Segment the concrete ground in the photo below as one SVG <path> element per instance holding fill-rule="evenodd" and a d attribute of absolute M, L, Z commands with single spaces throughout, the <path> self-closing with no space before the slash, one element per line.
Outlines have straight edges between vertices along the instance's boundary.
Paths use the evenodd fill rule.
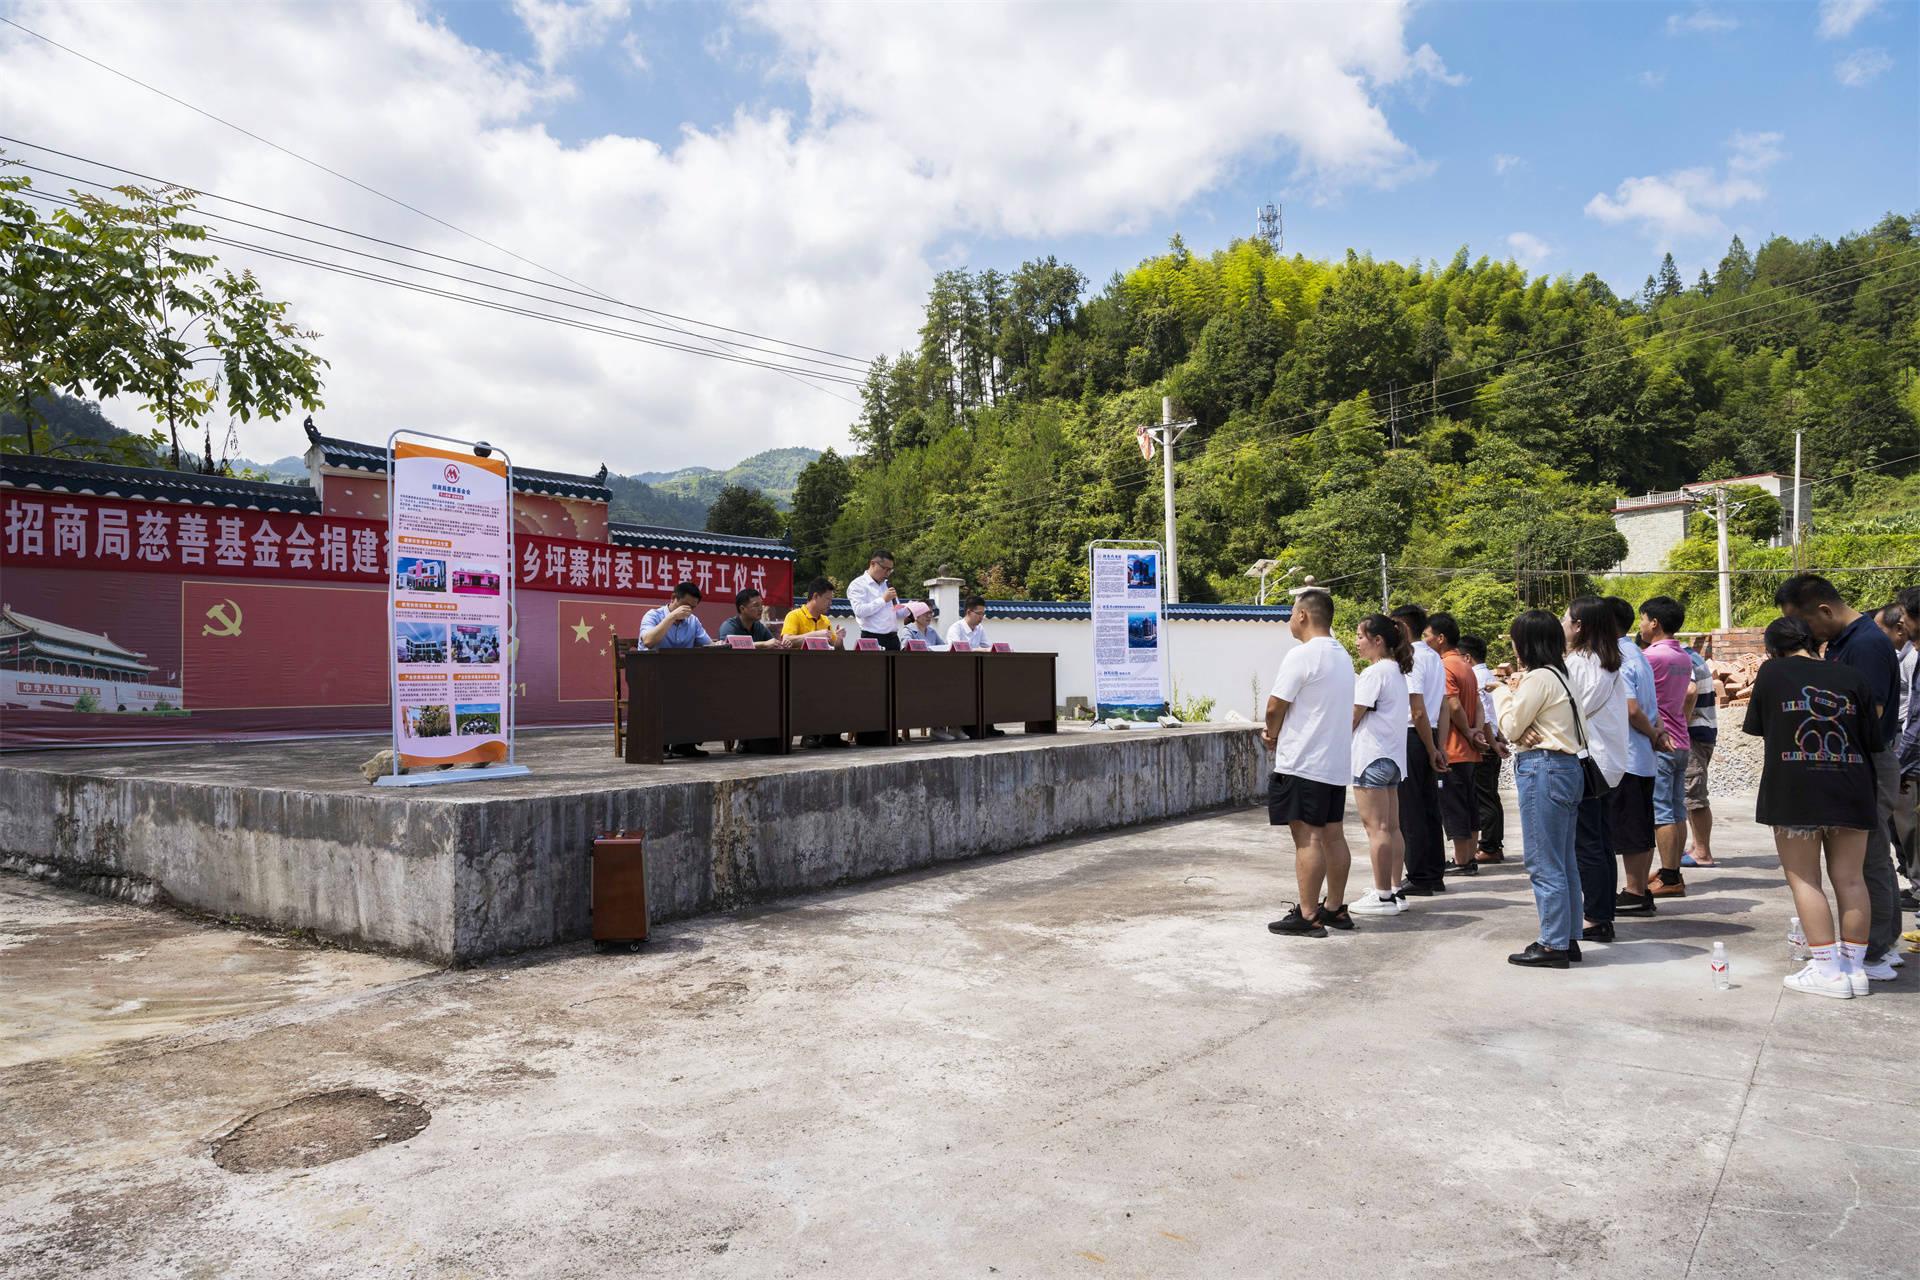
<path fill-rule="evenodd" d="M 1747 821 L 1722 822 L 1722 869 L 1692 873 L 1694 892 L 1564 974 L 1506 966 L 1535 928 L 1524 872 L 1509 863 L 1403 915 L 1321 941 L 1274 938 L 1263 927 L 1291 894 L 1291 851 L 1253 810 L 1138 829 L 663 928 L 638 956 L 561 947 L 475 970 L 445 971 L 297 945 L 0 878 L 0 1006 L 9 1065 L 0 1070 L 0 1273 L 10 1276 L 1146 1275 L 1879 1277 L 1920 1275 L 1920 961 L 1865 1000 L 1832 1002 L 1782 992 L 1787 897 L 1761 834 Z M 210 1158 L 210 1146 L 250 1115 L 345 1086 L 407 1095 L 432 1113 L 418 1135 L 314 1167 L 234 1174 Z M 1713 940 L 1728 943 L 1735 987 L 1714 991 L 1706 958 Z M 167 1014 L 127 1034 L 136 1000 Z"/>

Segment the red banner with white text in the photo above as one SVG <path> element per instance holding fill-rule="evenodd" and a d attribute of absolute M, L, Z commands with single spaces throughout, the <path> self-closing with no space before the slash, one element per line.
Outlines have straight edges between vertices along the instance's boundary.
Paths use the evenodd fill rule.
<path fill-rule="evenodd" d="M 383 732 L 390 722 L 385 522 L 360 519 L 153 503 L 0 488 L 0 748 Z M 598 723 L 612 719 L 611 639 L 637 635 L 639 618 L 683 579 L 703 586 L 701 616 L 712 631 L 731 613 L 733 592 L 753 586 L 778 606 L 793 599 L 791 560 L 607 544 L 522 534 L 516 541 L 518 720 L 524 726 Z M 456 565 L 447 571 L 449 595 L 495 587 Z"/>

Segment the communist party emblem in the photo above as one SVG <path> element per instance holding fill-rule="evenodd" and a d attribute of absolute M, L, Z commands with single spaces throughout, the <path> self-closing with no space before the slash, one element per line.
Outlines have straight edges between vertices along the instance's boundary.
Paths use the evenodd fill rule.
<path fill-rule="evenodd" d="M 203 625 L 201 635 L 224 638 L 240 636 L 243 617 L 242 609 L 230 598 L 207 608 L 205 615 L 209 620 L 209 624 Z"/>

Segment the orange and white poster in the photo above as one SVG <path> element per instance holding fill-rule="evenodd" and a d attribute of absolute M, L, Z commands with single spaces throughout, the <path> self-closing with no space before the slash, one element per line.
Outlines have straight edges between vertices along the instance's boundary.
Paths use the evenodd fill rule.
<path fill-rule="evenodd" d="M 510 566 L 511 508 L 506 465 L 502 459 L 401 439 L 394 444 L 388 628 L 392 654 L 394 730 L 400 762 L 408 767 L 505 761 L 509 758 L 511 639 L 510 601 L 503 587 Z"/>

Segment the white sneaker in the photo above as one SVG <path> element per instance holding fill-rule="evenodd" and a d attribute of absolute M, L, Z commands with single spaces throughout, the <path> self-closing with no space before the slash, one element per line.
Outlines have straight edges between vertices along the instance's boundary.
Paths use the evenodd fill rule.
<path fill-rule="evenodd" d="M 1823 971 L 1817 963 L 1810 962 L 1802 969 L 1785 977 L 1782 984 L 1786 988 L 1807 994 L 1839 999 L 1850 999 L 1855 993 L 1848 977 Z"/>
<path fill-rule="evenodd" d="M 1350 910 L 1356 914 L 1379 915 L 1396 915 L 1402 909 L 1391 894 L 1375 890 L 1371 890 L 1361 898 L 1350 904 Z"/>
<path fill-rule="evenodd" d="M 1898 969 L 1904 966 L 1905 961 L 1903 956 L 1897 951 L 1889 950 L 1883 957 L 1884 963 Z"/>
<path fill-rule="evenodd" d="M 1889 963 L 1886 957 L 1882 957 L 1879 961 L 1871 963 L 1863 962 L 1864 968 L 1855 974 L 1856 979 L 1860 979 L 1883 982 L 1897 980 L 1898 974 L 1894 966 Z M 1865 993 L 1856 988 L 1856 995 Z"/>

